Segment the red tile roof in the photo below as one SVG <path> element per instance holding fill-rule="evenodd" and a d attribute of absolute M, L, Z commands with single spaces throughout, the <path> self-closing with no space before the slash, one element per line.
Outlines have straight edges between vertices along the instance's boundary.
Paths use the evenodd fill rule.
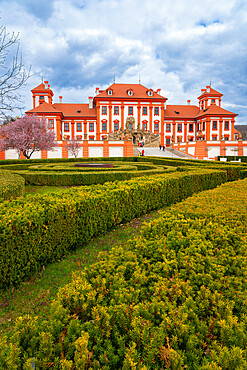
<path fill-rule="evenodd" d="M 190 105 L 167 105 L 165 111 L 165 118 L 167 119 L 171 118 L 180 119 L 195 119 L 195 118 L 199 111 L 199 107 L 198 106 Z"/>
<path fill-rule="evenodd" d="M 140 84 L 112 84 L 112 85 L 102 92 L 97 95 L 96 94 L 96 99 L 99 98 L 103 98 L 107 97 L 109 100 L 111 97 L 115 99 L 117 98 L 132 99 L 146 99 L 150 100 L 154 99 L 156 100 L 158 99 L 163 101 L 168 99 L 158 94 L 153 90 L 147 88 Z M 127 92 L 128 90 L 132 90 L 134 95 L 130 96 L 129 96 Z M 149 96 L 146 92 L 151 90 L 153 92 L 153 96 Z M 112 95 L 108 95 L 107 91 L 111 89 L 112 91 Z"/>
<path fill-rule="evenodd" d="M 202 110 L 197 114 L 196 118 L 197 118 L 209 115 L 219 115 L 236 116 L 238 115 L 234 113 L 226 110 L 220 107 L 215 104 L 213 104 L 206 109 Z"/>
<path fill-rule="evenodd" d="M 63 103 L 56 103 L 52 105 L 59 111 L 63 113 L 64 117 L 68 116 L 79 117 L 96 117 L 96 109 L 95 107 L 91 109 L 89 108 L 89 104 L 81 104 Z"/>
<path fill-rule="evenodd" d="M 45 102 L 35 108 L 28 111 L 25 113 L 52 113 L 57 114 L 62 113 L 65 118 L 68 117 L 91 117 L 95 118 L 96 116 L 96 108 L 90 109 L 88 104 L 80 104 L 60 103 L 56 103 L 52 105 L 49 104 Z"/>
<path fill-rule="evenodd" d="M 49 91 L 52 92 L 53 95 L 53 93 L 51 89 L 49 88 L 45 88 L 45 85 L 46 84 L 42 83 L 30 91 L 32 92 L 37 91 L 35 92 L 39 92 L 43 91 L 45 92 Z"/>
<path fill-rule="evenodd" d="M 43 102 L 43 103 L 36 107 L 26 112 L 27 113 L 53 113 L 55 114 L 60 112 L 53 106 L 45 102 Z"/>
<path fill-rule="evenodd" d="M 214 96 L 221 97 L 224 95 L 215 90 L 210 87 L 210 92 L 205 91 L 197 98 L 199 99 L 205 96 Z"/>

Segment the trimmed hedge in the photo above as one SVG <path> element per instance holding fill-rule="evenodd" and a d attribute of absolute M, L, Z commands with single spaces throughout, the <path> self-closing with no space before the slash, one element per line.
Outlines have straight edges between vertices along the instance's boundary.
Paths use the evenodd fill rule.
<path fill-rule="evenodd" d="M 241 162 L 245 162 L 246 164 L 247 160 L 247 156 L 240 156 L 236 155 L 238 156 L 219 156 L 218 155 L 217 160 L 220 160 L 220 158 L 227 158 L 227 161 L 235 161 L 241 159 Z"/>
<path fill-rule="evenodd" d="M 32 172 L 28 171 L 17 171 L 25 180 L 25 184 L 31 185 L 68 186 L 100 184 L 111 181 L 121 181 L 130 179 L 134 177 L 141 177 L 141 176 L 157 174 L 158 175 L 163 173 L 166 171 L 160 166 L 156 166 L 156 169 L 152 170 L 140 171 L 97 171 L 75 172 L 76 171 L 65 172 L 51 171 L 53 172 L 45 171 L 36 171 Z M 173 172 L 173 170 L 169 170 L 171 171 L 166 172 Z"/>
<path fill-rule="evenodd" d="M 0 171 L 0 201 L 3 200 L 8 200 L 14 198 L 16 198 L 23 195 L 25 190 L 25 181 L 21 176 L 14 174 L 13 174 L 8 171 Z"/>
<path fill-rule="evenodd" d="M 163 175 L 148 176 L 127 181 L 110 183 L 88 187 L 73 188 L 56 194 L 30 196 L 6 203 L 0 205 L 0 287 L 3 288 L 10 285 L 16 284 L 40 270 L 42 266 L 58 259 L 65 255 L 71 250 L 83 245 L 95 235 L 101 233 L 122 222 L 128 221 L 152 210 L 178 202 L 196 192 L 215 187 L 227 180 L 225 171 L 200 170 L 189 173 L 174 173 Z"/>
<path fill-rule="evenodd" d="M 160 218 L 143 227 L 141 236 L 129 241 L 124 247 L 117 247 L 109 252 L 101 254 L 99 261 L 81 272 L 74 275 L 71 283 L 60 289 L 57 300 L 52 304 L 50 318 L 40 324 L 37 318 L 22 317 L 17 320 L 12 337 L 8 342 L 5 336 L 0 345 L 0 363 L 4 369 L 34 368 L 73 369 L 114 369 L 158 370 L 162 369 L 231 370 L 247 368 L 247 313 L 246 296 L 247 284 L 246 221 L 247 179 L 233 183 L 229 183 L 217 188 L 192 197 L 164 212 Z"/>

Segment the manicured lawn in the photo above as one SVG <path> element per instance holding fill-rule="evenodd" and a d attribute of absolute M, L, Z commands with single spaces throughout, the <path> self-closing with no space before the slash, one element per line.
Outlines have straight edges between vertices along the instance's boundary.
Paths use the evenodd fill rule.
<path fill-rule="evenodd" d="M 71 187 L 69 186 L 40 186 L 26 185 L 25 188 L 25 195 L 36 194 L 38 193 L 43 194 L 47 193 L 56 192 L 56 193 L 62 190 L 65 190 Z"/>
<path fill-rule="evenodd" d="M 157 218 L 160 215 L 158 210 L 133 220 L 130 223 L 119 226 L 103 235 L 93 239 L 83 248 L 77 250 L 69 256 L 62 260 L 50 265 L 43 269 L 42 273 L 23 283 L 17 289 L 13 288 L 3 292 L 0 291 L 0 334 L 10 334 L 14 323 L 17 317 L 26 315 L 37 316 L 41 319 L 49 318 L 50 303 L 56 297 L 59 287 L 63 286 L 71 280 L 71 274 L 93 263 L 97 258 L 99 252 L 108 250 L 117 245 L 123 245 L 131 238 L 139 234 L 141 226 L 144 222 Z M 58 189 L 57 187 L 50 187 L 38 187 L 44 192 L 52 191 L 51 188 Z M 31 186 L 28 188 L 36 188 Z"/>

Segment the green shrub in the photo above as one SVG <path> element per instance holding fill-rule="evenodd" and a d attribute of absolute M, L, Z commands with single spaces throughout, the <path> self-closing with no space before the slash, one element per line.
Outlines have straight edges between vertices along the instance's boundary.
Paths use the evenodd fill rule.
<path fill-rule="evenodd" d="M 225 184 L 215 189 L 193 196 L 163 212 L 161 217 L 143 227 L 141 236 L 129 241 L 124 247 L 117 247 L 100 255 L 99 261 L 73 276 L 71 283 L 61 288 L 56 301 L 52 305 L 49 319 L 39 324 L 37 319 L 21 318 L 16 323 L 12 337 L 7 346 L 5 339 L 0 346 L 0 361 L 6 365 L 5 355 L 7 353 L 10 365 L 7 369 L 33 364 L 35 368 L 74 369 L 84 368 L 93 369 L 193 369 L 197 370 L 216 369 L 247 369 L 246 345 L 247 341 L 247 320 L 246 291 L 247 287 L 246 220 L 247 180 L 237 182 Z M 152 183 L 149 178 L 148 187 Z M 176 179 L 182 179 L 181 175 Z"/>
<path fill-rule="evenodd" d="M 84 244 L 95 235 L 101 233 L 122 222 L 128 221 L 152 210 L 178 202 L 196 192 L 215 187 L 226 180 L 225 171 L 200 170 L 192 173 L 172 173 L 164 175 L 146 176 L 140 178 L 94 186 L 73 188 L 54 194 L 54 193 L 23 198 L 0 205 L 0 287 L 16 284 L 38 271 L 46 264 L 60 258 L 70 251 Z"/>
<path fill-rule="evenodd" d="M 0 201 L 5 200 L 11 199 L 12 198 L 16 198 L 24 194 L 25 188 L 25 180 L 20 176 L 16 174 L 13 174 L 7 171 L 0 171 Z"/>

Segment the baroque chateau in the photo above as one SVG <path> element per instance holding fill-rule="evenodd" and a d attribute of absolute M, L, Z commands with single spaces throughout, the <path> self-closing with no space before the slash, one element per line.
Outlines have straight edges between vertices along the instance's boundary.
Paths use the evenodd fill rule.
<path fill-rule="evenodd" d="M 43 159 L 50 156 L 67 157 L 66 146 L 66 140 L 78 140 L 81 145 L 81 151 L 79 155 L 84 157 L 101 156 L 128 156 L 133 155 L 133 145 L 142 145 L 146 147 L 171 146 L 196 158 L 214 159 L 218 155 L 234 155 L 233 151 L 236 150 L 238 155 L 247 155 L 247 150 L 234 126 L 237 114 L 222 108 L 222 94 L 209 86 L 202 90 L 198 98 L 198 105 L 191 105 L 189 99 L 186 105 L 167 105 L 167 98 L 161 95 L 161 89 L 154 90 L 139 84 L 121 84 L 115 83 L 104 90 L 96 88 L 94 97 L 89 97 L 88 103 L 80 104 L 64 103 L 60 95 L 58 104 L 53 102 L 53 91 L 47 81 L 32 89 L 33 103 L 33 108 L 25 113 L 47 118 L 49 128 L 55 131 L 57 143 L 57 148 L 53 154 L 45 153 L 40 154 Z"/>

